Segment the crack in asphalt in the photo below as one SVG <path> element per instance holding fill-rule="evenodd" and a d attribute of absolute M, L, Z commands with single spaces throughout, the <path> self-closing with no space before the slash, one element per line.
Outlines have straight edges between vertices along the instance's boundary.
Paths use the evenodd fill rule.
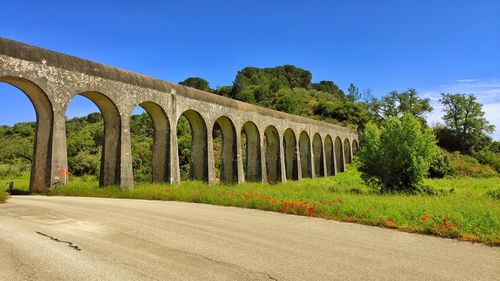
<path fill-rule="evenodd" d="M 38 234 L 44 236 L 54 241 L 63 243 L 68 244 L 68 246 L 78 251 L 81 251 L 81 248 L 73 243 L 73 242 L 62 240 L 59 239 L 44 233 L 37 231 L 35 232 Z"/>
<path fill-rule="evenodd" d="M 159 246 L 170 249 L 172 251 L 173 251 L 184 254 L 189 256 L 201 258 L 216 264 L 221 264 L 226 265 L 232 267 L 239 268 L 255 276 L 256 275 L 266 276 L 269 280 L 280 281 L 269 274 L 265 272 L 256 271 L 237 264 L 232 263 L 224 261 L 217 260 L 207 256 L 201 254 L 190 252 L 183 250 L 174 248 L 164 245 L 145 239 L 141 237 L 134 236 L 126 233 L 120 232 L 121 235 L 129 236 L 142 241 Z"/>

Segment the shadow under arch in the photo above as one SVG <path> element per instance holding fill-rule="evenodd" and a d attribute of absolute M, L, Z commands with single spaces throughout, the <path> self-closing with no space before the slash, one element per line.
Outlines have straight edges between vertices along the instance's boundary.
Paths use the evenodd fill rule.
<path fill-rule="evenodd" d="M 312 175 L 311 147 L 309 135 L 304 131 L 302 131 L 299 137 L 299 146 L 301 167 L 302 177 L 305 178 L 307 177 L 311 179 Z"/>
<path fill-rule="evenodd" d="M 325 172 L 325 176 L 330 176 L 335 175 L 335 166 L 334 151 L 332 139 L 330 135 L 325 136 L 324 146 L 324 150 L 326 163 Z"/>
<path fill-rule="evenodd" d="M 317 177 L 321 176 L 325 176 L 324 172 L 323 151 L 323 144 L 321 138 L 321 136 L 317 133 L 315 133 L 313 137 L 313 152 L 314 158 L 315 176 Z"/>
<path fill-rule="evenodd" d="M 260 134 L 258 129 L 256 125 L 251 121 L 247 121 L 242 127 L 241 132 L 241 145 L 243 146 L 242 153 L 245 181 L 252 182 L 258 182 L 262 181 L 261 158 L 261 143 Z"/>
<path fill-rule="evenodd" d="M 170 123 L 167 114 L 161 106 L 153 102 L 147 101 L 137 105 L 144 109 L 151 119 L 153 127 L 152 161 L 151 180 L 154 183 L 161 183 L 170 182 L 171 175 L 170 172 L 170 165 L 171 161 L 170 156 Z"/>
<path fill-rule="evenodd" d="M 44 91 L 32 81 L 24 78 L 12 76 L 1 76 L 0 81 L 12 85 L 24 93 L 30 100 L 36 112 L 35 138 L 33 146 L 33 154 L 31 164 L 29 193 L 46 191 L 51 187 L 52 165 L 52 140 L 54 117 L 53 107 L 48 97 Z"/>
<path fill-rule="evenodd" d="M 289 128 L 284 131 L 283 138 L 283 142 L 285 161 L 285 166 L 286 178 L 290 180 L 298 180 L 297 152 L 297 147 L 296 138 L 294 133 L 292 129 Z"/>
<path fill-rule="evenodd" d="M 94 103 L 98 108 L 104 120 L 104 136 L 102 144 L 102 148 L 100 164 L 99 183 L 100 187 L 116 185 L 120 185 L 121 161 L 121 118 L 117 107 L 111 99 L 103 93 L 95 91 L 82 91 L 73 96 L 66 106 L 65 112 L 75 96 L 81 96 L 85 97 Z"/>
<path fill-rule="evenodd" d="M 264 143 L 266 159 L 266 167 L 267 181 L 270 183 L 276 183 L 281 182 L 281 172 L 280 149 L 280 144 L 279 135 L 277 129 L 271 125 L 266 128 L 265 132 Z"/>
<path fill-rule="evenodd" d="M 342 142 L 340 138 L 341 137 L 336 137 L 335 140 L 335 163 L 337 170 L 337 172 L 342 172 L 345 170 L 344 163 L 344 152 Z"/>
<path fill-rule="evenodd" d="M 214 123 L 213 131 L 215 131 L 217 127 L 221 130 L 222 134 L 222 148 L 221 152 L 220 173 L 220 179 L 221 183 L 236 183 L 238 179 L 237 178 L 238 173 L 237 169 L 236 138 L 236 130 L 232 121 L 226 116 L 218 117 Z"/>
<path fill-rule="evenodd" d="M 191 153 L 189 157 L 190 167 L 190 179 L 203 181 L 208 183 L 208 139 L 207 128 L 206 123 L 201 114 L 194 110 L 186 110 L 181 114 L 179 118 L 183 116 L 188 120 L 191 131 Z M 177 121 L 177 126 L 179 123 L 179 119 Z M 180 171 L 180 165 L 179 168 Z"/>
<path fill-rule="evenodd" d="M 346 164 L 351 163 L 352 163 L 351 148 L 351 146 L 348 138 L 347 137 L 344 141 L 344 156 L 345 162 Z"/>
<path fill-rule="evenodd" d="M 352 154 L 355 155 L 356 155 L 359 149 L 359 145 L 356 139 L 353 139 L 352 144 Z"/>

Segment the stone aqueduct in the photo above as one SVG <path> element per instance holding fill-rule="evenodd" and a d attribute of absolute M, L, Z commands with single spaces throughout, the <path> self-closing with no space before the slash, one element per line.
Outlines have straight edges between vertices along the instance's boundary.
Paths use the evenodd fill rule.
<path fill-rule="evenodd" d="M 178 118 L 183 114 L 190 122 L 193 137 L 191 167 L 192 178 L 210 183 L 215 183 L 215 168 L 212 138 L 212 128 L 217 122 L 222 130 L 221 181 L 238 183 L 252 181 L 273 183 L 300 179 L 304 177 L 330 176 L 342 171 L 358 147 L 358 136 L 355 130 L 268 109 L 127 71 L 28 45 L 0 37 L 0 81 L 16 86 L 29 97 L 36 111 L 37 121 L 30 184 L 30 191 L 44 191 L 60 181 L 62 177 L 61 172 L 67 169 L 67 153 L 65 119 L 67 105 L 75 95 L 85 96 L 96 104 L 104 118 L 104 141 L 102 150 L 100 186 L 117 185 L 130 189 L 134 185 L 132 163 L 130 127 L 131 112 L 138 106 L 144 108 L 152 119 L 154 128 L 153 147 L 153 164 L 152 181 L 157 182 L 178 183 L 180 179 L 176 131 Z M 246 137 L 246 164 L 243 163 L 241 140 L 243 132 Z"/>

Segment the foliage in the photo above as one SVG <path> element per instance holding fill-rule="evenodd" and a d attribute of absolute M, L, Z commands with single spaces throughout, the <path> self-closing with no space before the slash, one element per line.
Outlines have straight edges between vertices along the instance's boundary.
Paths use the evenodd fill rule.
<path fill-rule="evenodd" d="M 494 128 L 484 117 L 484 113 L 482 110 L 482 105 L 479 103 L 474 95 L 457 94 L 442 94 L 441 102 L 444 106 L 444 114 L 443 119 L 445 123 L 445 127 L 440 129 L 437 133 L 440 146 L 444 147 L 450 150 L 457 151 L 464 153 L 470 153 L 475 150 L 478 150 L 492 142 L 488 134 L 493 132 Z"/>
<path fill-rule="evenodd" d="M 383 121 L 393 117 L 400 117 L 404 114 L 409 114 L 419 119 L 422 124 L 426 124 L 424 114 L 433 111 L 428 98 L 422 99 L 418 97 L 416 90 L 411 88 L 406 91 L 399 93 L 395 91 L 390 92 L 388 95 L 378 99 L 373 98 L 368 104 L 370 110 L 375 119 L 379 121 Z"/>
<path fill-rule="evenodd" d="M 386 123 L 384 127 L 380 129 L 372 123 L 368 124 L 364 132 L 361 136 L 361 144 L 359 153 L 359 157 L 361 164 L 360 170 L 364 181 L 369 185 L 378 188 L 383 192 L 416 192 L 419 186 L 428 173 L 429 168 L 436 153 L 437 148 L 433 134 L 429 129 L 423 129 L 418 120 L 411 115 L 405 114 L 399 119 L 395 117 L 390 118 Z"/>
<path fill-rule="evenodd" d="M 488 149 L 483 149 L 472 154 L 474 158 L 476 158 L 481 164 L 485 164 L 490 166 L 494 169 L 495 169 L 497 173 L 500 173 L 500 152 L 495 152 L 487 148 Z"/>
<path fill-rule="evenodd" d="M 178 83 L 181 85 L 197 89 L 204 91 L 211 92 L 214 90 L 210 89 L 208 81 L 205 80 L 205 79 L 197 77 L 190 77 Z"/>
<path fill-rule="evenodd" d="M 217 94 L 254 104 L 293 114 L 305 116 L 345 125 L 361 125 L 369 120 L 369 113 L 365 103 L 359 102 L 359 91 L 352 83 L 350 87 L 350 94 L 346 96 L 342 90 L 332 81 L 321 81 L 317 83 L 311 83 L 312 74 L 308 71 L 291 65 L 285 65 L 271 68 L 246 67 L 238 72 L 232 86 L 219 87 L 215 92 Z"/>
<path fill-rule="evenodd" d="M 3 191 L 0 190 L 0 203 L 4 203 L 7 199 L 9 195 L 7 192 Z"/>
<path fill-rule="evenodd" d="M 455 152 L 453 153 L 447 153 L 450 164 L 452 168 L 453 174 L 458 177 L 474 177 L 478 178 L 491 177 L 495 177 L 499 175 L 493 168 L 488 165 L 481 164 L 479 161 L 471 156 L 462 154 L 459 152 Z"/>
<path fill-rule="evenodd" d="M 434 178 L 442 178 L 446 176 L 447 175 L 451 175 L 453 174 L 453 170 L 449 162 L 449 160 L 446 151 L 442 149 L 438 149 L 432 162 L 429 169 L 429 177 Z"/>

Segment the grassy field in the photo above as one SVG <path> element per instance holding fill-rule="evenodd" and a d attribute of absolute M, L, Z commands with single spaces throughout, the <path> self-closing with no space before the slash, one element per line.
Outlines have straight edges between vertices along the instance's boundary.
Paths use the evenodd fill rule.
<path fill-rule="evenodd" d="M 500 177 L 478 178 L 465 177 L 461 178 L 430 179 L 425 182 L 436 195 L 383 195 L 373 192 L 361 182 L 358 171 L 352 166 L 345 173 L 329 178 L 305 179 L 299 182 L 271 185 L 248 183 L 236 186 L 219 185 L 209 186 L 200 182 L 184 182 L 178 185 L 137 184 L 134 190 L 122 190 L 116 187 L 98 188 L 96 180 L 86 181 L 76 178 L 68 185 L 54 188 L 49 195 L 106 197 L 115 198 L 135 198 L 155 200 L 171 200 L 258 209 L 307 216 L 393 228 L 405 231 L 422 233 L 463 240 L 482 242 L 494 245 L 500 245 Z M 27 180 L 22 178 L 14 180 L 17 193 L 27 189 Z M 0 181 L 0 187 L 6 187 L 8 181 Z"/>

